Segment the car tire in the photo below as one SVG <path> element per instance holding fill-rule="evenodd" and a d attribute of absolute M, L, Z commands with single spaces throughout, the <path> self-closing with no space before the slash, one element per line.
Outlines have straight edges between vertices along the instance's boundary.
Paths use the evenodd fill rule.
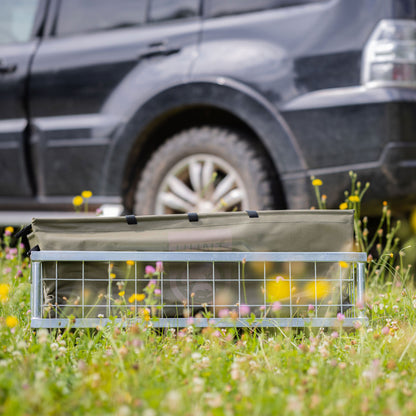
<path fill-rule="evenodd" d="M 205 126 L 187 129 L 169 138 L 155 151 L 146 165 L 136 187 L 134 198 L 134 213 L 138 215 L 183 213 L 188 212 L 211 212 L 245 210 L 250 209 L 254 210 L 282 208 L 282 200 L 276 202 L 274 192 L 277 187 L 277 181 L 273 179 L 271 164 L 254 141 L 245 133 L 222 127 Z"/>

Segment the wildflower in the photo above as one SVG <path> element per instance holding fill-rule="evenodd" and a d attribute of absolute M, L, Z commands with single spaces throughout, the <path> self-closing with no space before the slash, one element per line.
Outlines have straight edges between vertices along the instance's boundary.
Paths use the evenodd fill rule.
<path fill-rule="evenodd" d="M 314 305 L 310 304 L 308 306 L 308 311 L 314 311 L 315 307 L 314 309 Z"/>
<path fill-rule="evenodd" d="M 387 326 L 386 326 L 382 328 L 381 333 L 384 335 L 388 335 L 390 332 L 390 328 Z"/>
<path fill-rule="evenodd" d="M 128 300 L 130 304 L 131 303 L 135 303 L 133 302 L 137 301 L 139 302 L 145 299 L 145 294 L 139 294 L 135 293 L 130 296 Z"/>
<path fill-rule="evenodd" d="M 10 286 L 8 284 L 2 283 L 4 284 L 0 284 L 0 302 L 5 303 L 8 299 L 8 295 L 10 290 Z"/>
<path fill-rule="evenodd" d="M 103 314 L 98 314 L 97 317 L 101 319 L 105 317 L 104 316 Z"/>
<path fill-rule="evenodd" d="M 345 202 L 344 202 L 340 204 L 339 207 L 340 210 L 344 210 L 348 209 L 348 204 Z"/>
<path fill-rule="evenodd" d="M 155 286 L 157 282 L 155 281 L 157 280 L 151 279 L 148 284 L 148 286 Z"/>
<path fill-rule="evenodd" d="M 357 320 L 358 321 L 354 321 L 353 325 L 355 329 L 360 329 L 362 326 L 362 322 Z"/>
<path fill-rule="evenodd" d="M 150 320 L 150 312 L 148 308 L 143 308 L 141 312 L 141 317 L 142 315 L 143 320 L 148 321 Z"/>
<path fill-rule="evenodd" d="M 154 292 L 154 294 L 158 296 L 161 295 L 161 290 L 159 289 L 155 289 Z"/>
<path fill-rule="evenodd" d="M 110 278 L 113 279 L 117 276 L 116 275 L 115 273 L 110 273 Z"/>
<path fill-rule="evenodd" d="M 290 282 L 282 277 L 277 275 L 275 282 L 271 281 L 267 282 L 266 287 L 266 291 L 268 299 L 271 302 L 278 301 L 284 299 L 290 299 Z"/>
<path fill-rule="evenodd" d="M 350 195 L 352 196 L 348 196 L 350 197 L 348 198 L 351 202 L 356 203 L 360 202 L 360 200 L 359 196 L 355 195 Z"/>
<path fill-rule="evenodd" d="M 126 263 L 128 266 L 134 266 L 135 262 L 132 260 L 127 260 Z"/>
<path fill-rule="evenodd" d="M 172 390 L 167 394 L 166 399 L 167 403 L 170 409 L 176 409 L 179 407 L 181 407 L 182 402 L 182 398 L 180 393 L 179 392 L 175 390 Z"/>
<path fill-rule="evenodd" d="M 383 206 L 387 206 L 388 204 L 388 202 L 387 201 L 383 201 L 382 205 L 383 203 Z"/>
<path fill-rule="evenodd" d="M 9 236 L 14 232 L 14 228 L 10 226 L 9 226 L 5 228 L 5 233 L 3 233 L 7 236 Z"/>
<path fill-rule="evenodd" d="M 14 316 L 8 316 L 6 319 L 6 326 L 10 328 L 13 328 L 18 325 L 18 319 Z"/>
<path fill-rule="evenodd" d="M 331 286 L 329 282 L 323 281 L 309 281 L 305 286 L 305 292 L 309 298 L 311 298 L 316 299 L 314 298 L 320 299 L 325 297 L 329 295 L 331 291 Z"/>
<path fill-rule="evenodd" d="M 281 308 L 281 303 L 277 301 L 275 301 L 274 303 L 273 301 L 272 307 L 272 311 L 279 311 Z"/>
<path fill-rule="evenodd" d="M 38 342 L 41 344 L 45 344 L 47 342 L 48 338 L 48 331 L 45 329 L 39 329 L 39 331 L 37 333 Z"/>
<path fill-rule="evenodd" d="M 156 271 L 154 267 L 150 265 L 147 265 L 145 268 L 145 274 L 147 275 L 151 275 L 155 274 Z"/>
<path fill-rule="evenodd" d="M 240 306 L 240 314 L 243 316 L 245 316 L 249 314 L 250 312 L 250 307 L 248 305 L 242 304 Z"/>
<path fill-rule="evenodd" d="M 72 202 L 75 207 L 78 207 L 82 205 L 83 203 L 83 197 L 79 195 L 73 198 Z"/>
<path fill-rule="evenodd" d="M 338 338 L 339 335 L 337 331 L 333 331 L 331 334 L 331 337 L 334 339 Z"/>
<path fill-rule="evenodd" d="M 163 262 L 159 261 L 157 261 L 156 264 L 156 272 L 162 272 L 163 270 Z"/>
<path fill-rule="evenodd" d="M 218 312 L 218 316 L 221 318 L 225 318 L 229 316 L 229 310 L 227 309 L 222 309 Z"/>
<path fill-rule="evenodd" d="M 348 263 L 344 261 L 340 261 L 339 264 L 341 268 L 347 268 L 349 267 Z"/>
<path fill-rule="evenodd" d="M 313 179 L 312 181 L 312 185 L 315 186 L 322 186 L 323 183 L 322 180 L 318 179 Z"/>
<path fill-rule="evenodd" d="M 337 316 L 337 320 L 341 322 L 345 320 L 345 315 L 341 313 L 338 313 Z"/>
<path fill-rule="evenodd" d="M 125 295 L 125 291 L 121 291 L 117 294 L 121 297 L 123 297 Z"/>
<path fill-rule="evenodd" d="M 92 196 L 92 192 L 88 190 L 84 190 L 81 194 L 82 197 L 86 199 L 90 198 Z"/>

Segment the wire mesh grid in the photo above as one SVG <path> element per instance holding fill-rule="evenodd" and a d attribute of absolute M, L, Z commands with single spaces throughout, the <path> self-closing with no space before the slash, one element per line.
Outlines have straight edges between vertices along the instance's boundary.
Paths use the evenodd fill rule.
<path fill-rule="evenodd" d="M 199 252 L 86 252 L 42 251 L 32 253 L 32 327 L 63 327 L 69 324 L 75 327 L 92 327 L 105 324 L 111 320 L 126 323 L 137 321 L 149 322 L 153 327 L 180 327 L 192 324 L 198 326 L 297 326 L 331 326 L 338 324 L 351 327 L 355 321 L 364 319 L 362 308 L 364 296 L 364 271 L 365 253 L 275 253 Z"/>

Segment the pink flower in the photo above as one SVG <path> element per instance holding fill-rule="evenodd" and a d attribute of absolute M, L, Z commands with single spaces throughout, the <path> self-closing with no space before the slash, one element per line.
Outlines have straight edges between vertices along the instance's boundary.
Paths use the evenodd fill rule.
<path fill-rule="evenodd" d="M 384 327 L 383 327 L 381 331 L 383 335 L 388 335 L 390 331 L 390 328 L 386 326 Z"/>
<path fill-rule="evenodd" d="M 364 308 L 364 303 L 361 301 L 357 301 L 356 306 L 359 310 L 365 309 Z"/>
<path fill-rule="evenodd" d="M 157 261 L 156 264 L 156 272 L 162 272 L 163 270 L 163 262 L 159 261 Z"/>
<path fill-rule="evenodd" d="M 213 336 L 218 338 L 219 337 L 221 336 L 221 332 L 218 330 L 214 331 L 212 334 Z"/>
<path fill-rule="evenodd" d="M 161 290 L 159 289 L 155 289 L 154 291 L 155 295 L 159 295 L 157 296 L 161 295 Z"/>
<path fill-rule="evenodd" d="M 145 268 L 145 274 L 148 275 L 153 275 L 156 271 L 154 267 L 150 265 L 147 265 Z"/>
<path fill-rule="evenodd" d="M 308 311 L 314 311 L 314 305 L 310 304 L 308 306 Z"/>
<path fill-rule="evenodd" d="M 250 307 L 248 305 L 242 304 L 240 306 L 240 314 L 243 316 L 245 316 L 249 314 L 250 312 Z"/>
<path fill-rule="evenodd" d="M 11 236 L 12 232 L 11 231 L 6 229 L 4 233 L 5 236 Z"/>
<path fill-rule="evenodd" d="M 222 309 L 218 312 L 218 316 L 221 318 L 225 318 L 229 316 L 229 310 L 227 309 Z"/>
<path fill-rule="evenodd" d="M 338 313 L 337 316 L 338 321 L 342 321 L 341 322 L 345 320 L 345 315 L 341 313 Z"/>
<path fill-rule="evenodd" d="M 334 339 L 338 338 L 339 335 L 337 331 L 335 331 L 331 333 L 331 337 Z"/>
<path fill-rule="evenodd" d="M 151 285 L 155 286 L 157 282 L 155 281 L 157 280 L 151 279 L 148 284 L 148 286 L 153 286 Z"/>
<path fill-rule="evenodd" d="M 281 310 L 282 306 L 281 308 L 281 303 L 277 301 L 275 301 L 272 305 L 272 311 L 277 311 Z"/>
<path fill-rule="evenodd" d="M 194 323 L 194 319 L 195 318 L 191 317 L 187 319 L 187 325 L 193 325 Z"/>
<path fill-rule="evenodd" d="M 353 325 L 355 329 L 360 329 L 362 326 L 362 322 L 357 320 L 358 321 L 354 321 Z"/>

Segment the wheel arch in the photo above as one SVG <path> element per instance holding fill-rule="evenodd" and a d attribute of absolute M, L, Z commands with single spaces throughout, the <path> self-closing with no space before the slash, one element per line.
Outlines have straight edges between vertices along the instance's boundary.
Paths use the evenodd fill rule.
<path fill-rule="evenodd" d="M 103 182 L 106 194 L 119 194 L 121 189 L 123 200 L 132 203 L 132 185 L 138 178 L 151 153 L 168 137 L 184 129 L 206 124 L 227 126 L 244 130 L 257 139 L 274 168 L 276 175 L 276 192 L 280 192 L 288 198 L 287 207 L 293 206 L 291 194 L 285 187 L 284 179 L 285 175 L 306 170 L 304 160 L 295 138 L 282 117 L 273 106 L 260 95 L 251 89 L 232 80 L 208 80 L 188 83 L 170 88 L 156 95 L 144 104 L 127 123 L 123 131 L 113 142 Z M 302 192 L 296 191 L 297 197 Z"/>

